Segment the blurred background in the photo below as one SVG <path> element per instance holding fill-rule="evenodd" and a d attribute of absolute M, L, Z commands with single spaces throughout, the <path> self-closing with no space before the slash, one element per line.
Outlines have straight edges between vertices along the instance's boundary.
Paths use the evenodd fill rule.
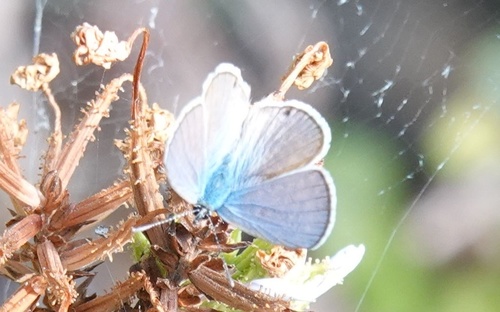
<path fill-rule="evenodd" d="M 25 177 L 34 184 L 39 181 L 39 169 L 53 117 L 43 97 L 9 85 L 8 78 L 17 66 L 30 63 L 33 55 L 39 52 L 57 52 L 61 63 L 61 74 L 50 84 L 63 111 L 63 132 L 68 133 L 80 117 L 80 110 L 100 86 L 122 73 L 132 71 L 139 45 L 135 46 L 132 58 L 107 70 L 92 66 L 77 68 L 71 61 L 74 46 L 69 36 L 76 26 L 86 22 L 97 25 L 101 30 L 114 30 L 123 41 L 138 27 L 145 26 L 151 29 L 151 40 L 142 81 L 151 100 L 176 113 L 191 99 L 199 94 L 205 77 L 221 62 L 230 62 L 241 68 L 244 79 L 252 86 L 252 98 L 257 100 L 277 89 L 293 57 L 308 45 L 323 40 L 330 44 L 334 63 L 324 78 L 307 91 L 294 90 L 286 96 L 312 104 L 330 121 L 333 141 L 325 166 L 333 173 L 338 195 L 337 219 L 333 233 L 325 246 L 309 255 L 320 259 L 349 244 L 366 244 L 366 254 L 358 268 L 311 307 L 317 311 L 500 311 L 500 193 L 497 189 L 500 185 L 500 111 L 500 4 L 496 1 L 392 0 L 280 1 L 206 1 L 40 0 L 4 2 L 0 14 L 5 26 L 0 31 L 1 49 L 0 76 L 4 82 L 0 90 L 1 107 L 18 100 L 31 132 L 22 161 Z M 71 200 L 76 202 L 109 185 L 122 175 L 123 158 L 111 141 L 122 137 L 130 115 L 130 89 L 113 106 L 110 118 L 103 121 L 95 143 L 90 145 L 70 185 Z M 125 253 L 100 266 L 101 272 L 93 283 L 96 292 L 102 293 L 124 277 L 131 260 Z M 4 300 L 17 286 L 1 279 L 0 300 Z M 132 211 L 123 208 L 123 214 L 113 216 L 107 221 L 112 225 Z"/>

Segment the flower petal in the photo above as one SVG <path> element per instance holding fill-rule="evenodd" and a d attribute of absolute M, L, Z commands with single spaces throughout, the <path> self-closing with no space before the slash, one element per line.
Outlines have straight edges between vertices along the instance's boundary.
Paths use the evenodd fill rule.
<path fill-rule="evenodd" d="M 308 275 L 301 281 L 296 279 L 296 271 L 293 279 L 286 275 L 280 278 L 271 278 L 257 279 L 250 282 L 248 286 L 252 289 L 261 291 L 269 295 L 276 297 L 280 297 L 286 300 L 294 300 L 312 302 L 327 291 L 332 287 L 343 282 L 344 277 L 354 270 L 355 267 L 360 263 L 365 251 L 364 245 L 355 246 L 349 245 L 334 255 L 331 259 L 327 259 L 321 264 L 326 266 L 326 270 L 317 274 L 311 278 L 311 268 L 304 264 L 302 275 Z"/>

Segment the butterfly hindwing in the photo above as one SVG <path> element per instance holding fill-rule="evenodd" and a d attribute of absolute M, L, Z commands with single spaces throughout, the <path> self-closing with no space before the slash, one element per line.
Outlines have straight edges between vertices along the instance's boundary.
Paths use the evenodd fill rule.
<path fill-rule="evenodd" d="M 283 245 L 292 248 L 314 248 L 321 244 L 331 231 L 335 217 L 336 194 L 332 179 L 328 172 L 320 168 L 308 169 L 295 171 L 239 191 L 233 192 L 227 199 L 225 203 L 217 212 L 224 220 L 237 226 L 249 234 L 266 239 L 273 243 Z"/>

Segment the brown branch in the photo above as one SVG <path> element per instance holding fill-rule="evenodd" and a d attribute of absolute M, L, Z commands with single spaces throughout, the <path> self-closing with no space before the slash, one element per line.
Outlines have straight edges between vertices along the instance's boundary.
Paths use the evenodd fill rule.
<path fill-rule="evenodd" d="M 89 197 L 82 201 L 65 209 L 60 209 L 53 214 L 55 215 L 51 218 L 50 229 L 52 231 L 57 231 L 90 221 L 98 221 L 103 219 L 121 205 L 127 202 L 132 196 L 132 192 L 129 181 L 120 181 L 94 195 Z"/>
<path fill-rule="evenodd" d="M 54 113 L 54 129 L 52 134 L 49 138 L 49 145 L 45 161 L 46 162 L 45 167 L 48 170 L 52 170 L 54 167 L 56 162 L 60 155 L 63 137 L 61 127 L 61 112 L 60 108 L 55 99 L 52 93 L 48 83 L 44 83 L 41 88 L 47 98 L 49 104 L 52 108 Z"/>
<path fill-rule="evenodd" d="M 70 135 L 65 145 L 57 162 L 56 169 L 61 180 L 61 185 L 64 190 L 67 186 L 70 179 L 82 156 L 89 141 L 93 140 L 93 134 L 103 117 L 107 117 L 110 104 L 118 99 L 117 93 L 121 88 L 122 84 L 126 81 L 132 81 L 133 77 L 129 74 L 124 74 L 118 78 L 113 79 L 105 88 L 102 94 L 98 96 L 96 100 L 90 102 L 84 117 L 74 131 Z"/>
<path fill-rule="evenodd" d="M 75 289 L 75 283 L 71 276 L 66 275 L 66 271 L 63 267 L 60 257 L 55 247 L 51 241 L 47 240 L 37 245 L 37 254 L 40 266 L 41 273 L 45 278 L 48 283 L 48 292 L 47 296 L 51 305 L 53 306 L 57 306 L 59 311 L 67 311 L 70 305 L 78 295 Z"/>
<path fill-rule="evenodd" d="M 122 251 L 124 246 L 128 243 L 132 241 L 132 227 L 136 224 L 137 218 L 131 217 L 120 225 L 117 230 L 109 234 L 109 236 L 105 238 L 100 238 L 82 245 L 76 247 L 70 250 L 64 251 L 61 254 L 61 260 L 65 268 L 71 271 L 80 269 L 91 265 L 100 260 L 103 260 L 107 257 L 111 259 L 113 253 Z"/>
<path fill-rule="evenodd" d="M 0 265 L 4 265 L 6 261 L 10 258 L 15 251 L 16 251 L 28 241 L 33 238 L 36 234 L 40 232 L 42 228 L 42 220 L 40 216 L 36 214 L 32 214 L 27 216 L 6 230 L 4 232 L 0 240 Z"/>
<path fill-rule="evenodd" d="M 111 292 L 105 295 L 100 296 L 92 300 L 75 307 L 75 312 L 109 311 L 115 311 L 122 307 L 124 302 L 126 302 L 140 290 L 144 288 L 145 281 L 148 279 L 146 274 L 143 272 L 133 272 L 127 280 L 115 286 Z"/>
<path fill-rule="evenodd" d="M 0 312 L 24 311 L 28 311 L 38 300 L 40 296 L 44 294 L 48 284 L 44 277 L 40 276 L 35 276 L 21 286 L 0 308 Z"/>
<path fill-rule="evenodd" d="M 39 195 L 37 189 L 31 184 L 8 168 L 6 164 L 0 161 L 0 188 L 6 192 L 9 196 L 33 208 L 37 207 L 40 203 Z"/>
<path fill-rule="evenodd" d="M 156 179 L 153 164 L 149 150 L 146 148 L 148 145 L 146 132 L 147 126 L 145 114 L 145 109 L 147 106 L 147 100 L 145 92 L 139 82 L 143 62 L 149 38 L 149 32 L 145 31 L 143 43 L 134 72 L 134 79 L 133 98 L 131 115 L 133 122 L 132 128 L 130 132 L 131 144 L 129 159 L 130 167 L 129 173 L 135 200 L 136 208 L 141 216 L 145 216 L 153 211 L 163 207 L 163 199 L 159 191 L 159 186 Z M 157 226 L 147 231 L 151 243 L 161 246 L 165 246 L 166 242 L 166 238 L 161 226 Z M 162 216 L 158 216 L 156 220 L 162 219 Z"/>

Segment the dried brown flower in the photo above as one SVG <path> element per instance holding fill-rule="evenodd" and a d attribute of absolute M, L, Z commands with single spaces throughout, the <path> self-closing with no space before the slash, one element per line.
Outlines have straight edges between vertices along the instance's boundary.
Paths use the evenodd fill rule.
<path fill-rule="evenodd" d="M 97 26 L 93 26 L 85 22 L 83 25 L 77 27 L 75 31 L 71 35 L 71 37 L 77 46 L 77 48 L 73 56 L 74 62 L 78 65 L 85 65 L 93 63 L 104 68 L 109 69 L 114 62 L 124 60 L 129 56 L 132 44 L 137 36 L 141 33 L 140 31 L 135 33 L 128 41 L 120 41 L 114 32 L 106 31 L 102 33 Z"/>
<path fill-rule="evenodd" d="M 23 66 L 18 67 L 11 77 L 11 84 L 16 84 L 22 88 L 31 91 L 38 91 L 43 85 L 52 81 L 60 72 L 58 58 L 55 53 L 47 54 L 42 53 L 33 58 L 33 65 Z"/>
<path fill-rule="evenodd" d="M 260 263 L 263 268 L 268 272 L 270 277 L 281 277 L 297 264 L 300 263 L 304 263 L 307 255 L 307 249 L 298 249 L 290 250 L 285 248 L 281 246 L 273 246 L 270 253 L 266 253 L 265 251 L 261 250 L 257 251 L 256 256 Z"/>
<path fill-rule="evenodd" d="M 277 100 L 282 100 L 291 86 L 294 85 L 300 90 L 308 89 L 315 80 L 322 78 L 327 68 L 333 64 L 333 60 L 331 57 L 329 47 L 326 42 L 321 41 L 314 45 L 310 45 L 301 53 L 296 56 L 288 72 L 282 80 L 283 81 L 278 91 L 276 91 L 274 95 Z"/>
<path fill-rule="evenodd" d="M 310 45 L 300 54 L 296 56 L 295 61 L 293 66 L 297 66 L 305 57 L 310 55 L 310 58 L 307 64 L 298 75 L 294 82 L 294 83 L 299 90 L 309 88 L 314 81 L 320 79 L 324 74 L 327 68 L 333 64 L 333 59 L 331 58 L 328 45 L 324 42 L 320 42 L 314 46 Z"/>
<path fill-rule="evenodd" d="M 28 134 L 28 128 L 24 119 L 17 122 L 20 105 L 14 102 L 8 105 L 7 109 L 0 109 L 0 123 L 3 125 L 0 129 L 5 132 L 0 133 L 0 138 L 1 142 L 0 147 L 0 152 L 4 158 L 10 156 L 19 157 L 19 154 L 26 141 Z M 7 162 L 11 163 L 10 169 L 14 169 L 14 160 L 11 159 Z"/>

